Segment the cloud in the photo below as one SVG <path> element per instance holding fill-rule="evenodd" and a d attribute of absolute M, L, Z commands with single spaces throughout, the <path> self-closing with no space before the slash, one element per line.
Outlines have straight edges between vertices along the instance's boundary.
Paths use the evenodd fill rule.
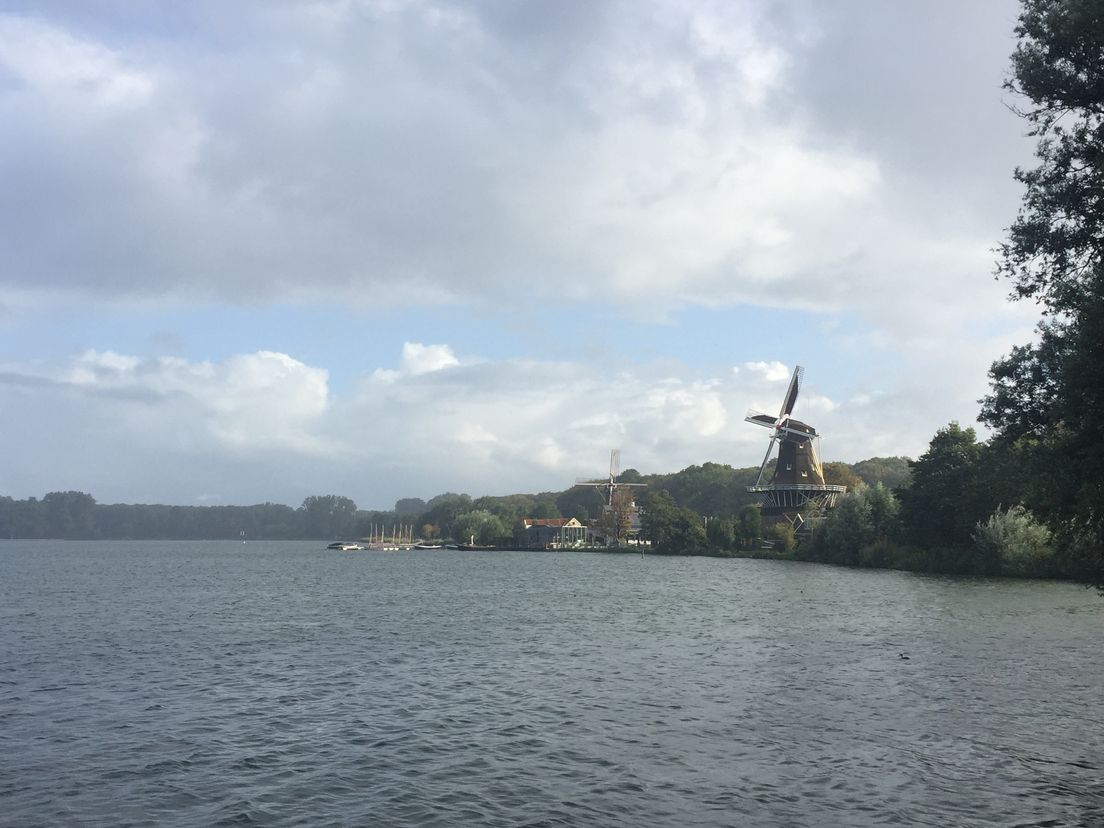
<path fill-rule="evenodd" d="M 742 365 L 744 370 L 760 376 L 764 379 L 770 382 L 779 382 L 790 379 L 790 369 L 783 363 L 777 361 L 767 362 L 759 361 L 757 362 L 747 362 Z"/>
<path fill-rule="evenodd" d="M 0 282 L 13 291 L 73 294 L 100 300 L 302 301 L 320 296 L 361 304 L 443 302 L 495 305 L 549 300 L 602 301 L 631 314 L 653 315 L 681 307 L 746 304 L 855 312 L 929 342 L 938 328 L 960 323 L 1004 292 L 975 274 L 988 271 L 995 226 L 948 221 L 948 206 L 900 198 L 919 178 L 846 130 L 825 132 L 813 117 L 828 117 L 795 86 L 811 60 L 842 37 L 802 3 L 772 8 L 753 2 L 615 3 L 583 14 L 535 5 L 516 7 L 423 1 L 410 3 L 243 3 L 217 49 L 185 49 L 164 34 L 102 42 L 104 28 L 81 26 L 81 18 L 2 17 L 9 44 L 0 54 L 14 83 L 0 99 L 0 118 L 22 130 L 0 132 L 0 169 L 8 183 L 0 195 L 0 243 L 16 265 L 0 271 Z M 194 40 L 213 43 L 209 20 L 200 13 L 189 19 Z M 114 105 L 90 121 L 85 114 L 87 98 Z"/>
<path fill-rule="evenodd" d="M 273 450 L 327 457 L 333 448 L 315 428 L 330 404 L 326 373 L 283 354 L 266 351 L 235 356 L 218 363 L 189 361 L 174 357 L 147 359 L 90 349 L 44 378 L 55 388 L 66 390 L 68 399 L 114 412 L 117 420 L 112 432 L 130 435 L 145 449 L 158 440 L 184 442 L 201 449 L 230 451 L 247 455 Z"/>
<path fill-rule="evenodd" d="M 408 342 L 403 344 L 402 357 L 402 369 L 405 374 L 416 375 L 436 371 L 458 365 L 459 362 L 448 345 L 423 345 L 419 343 Z"/>
<path fill-rule="evenodd" d="M 285 354 L 262 351 L 211 362 L 90 351 L 53 366 L 8 366 L 0 381 L 6 464 L 0 490 L 23 496 L 41 491 L 13 491 L 13 480 L 41 481 L 42 492 L 62 486 L 89 491 L 102 500 L 134 500 L 137 492 L 158 501 L 187 503 L 218 496 L 232 503 L 271 500 L 296 504 L 308 495 L 334 491 L 351 496 L 363 506 L 387 507 L 402 495 L 428 497 L 446 490 L 496 494 L 566 489 L 576 477 L 598 474 L 611 448 L 621 448 L 624 465 L 646 472 L 669 472 L 711 460 L 747 467 L 758 463 L 766 443 L 762 430 L 742 422 L 744 410 L 756 399 L 777 403 L 780 382 L 764 370 L 717 377 L 697 377 L 690 368 L 646 363 L 614 371 L 581 363 L 488 359 L 455 355 L 448 345 L 403 350 L 398 359 L 430 353 L 451 356 L 440 370 L 368 371 L 350 391 L 338 397 L 329 390 L 326 372 Z M 908 401 L 885 394 L 838 403 L 820 391 L 815 378 L 809 378 L 794 412 L 825 434 L 825 459 L 857 460 L 880 453 L 899 453 L 918 428 L 930 428 L 932 412 L 921 391 Z M 42 470 L 38 460 L 62 449 L 74 454 L 60 481 L 58 469 Z M 60 420 L 71 424 L 59 433 L 54 426 Z"/>
<path fill-rule="evenodd" d="M 0 468 L 0 491 L 87 487 L 123 498 L 294 498 L 337 488 L 377 506 L 396 494 L 528 490 L 599 472 L 610 447 L 622 447 L 628 465 L 659 472 L 706 460 L 759 463 L 761 433 L 741 421 L 748 406 L 775 412 L 792 364 L 811 366 L 796 413 L 823 431 L 828 459 L 919 452 L 935 427 L 975 412 L 989 361 L 1030 334 L 1033 308 L 1006 306 L 1005 287 L 989 278 L 994 247 L 1019 195 L 1007 172 L 1024 158 L 1020 127 L 1000 102 L 999 84 L 1017 4 L 950 4 L 937 15 L 892 3 L 863 10 L 804 2 L 617 0 L 606 3 L 463 3 L 450 0 L 320 0 L 280 3 L 196 0 L 165 25 L 158 11 L 138 8 L 123 26 L 94 5 L 48 3 L 0 16 L 0 331 L 15 359 L 0 368 L 0 412 L 12 460 Z M 305 351 L 293 336 L 303 305 L 339 310 L 371 347 Z M 79 322 L 41 346 L 27 343 L 59 308 L 81 308 Z M 193 328 L 232 305 L 253 318 L 232 333 Z M 113 329 L 142 327 L 133 308 L 162 312 L 160 340 Z M 448 318 L 464 320 L 464 338 L 441 343 Z M 679 324 L 706 316 L 725 325 Z"/>
<path fill-rule="evenodd" d="M 150 73 L 128 65 L 126 60 L 117 52 L 99 44 L 80 39 L 59 28 L 35 19 L 0 13 L 0 66 L 46 100 L 60 102 L 69 107 L 84 108 L 90 104 L 108 107 L 129 107 L 141 105 L 151 97 L 156 87 L 156 80 Z"/>

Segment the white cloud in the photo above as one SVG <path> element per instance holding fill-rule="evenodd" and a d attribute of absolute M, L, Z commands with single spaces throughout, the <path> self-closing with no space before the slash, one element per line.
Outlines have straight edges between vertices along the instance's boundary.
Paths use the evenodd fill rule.
<path fill-rule="evenodd" d="M 43 480 L 43 492 L 61 485 L 86 490 L 105 500 L 136 499 L 142 492 L 159 501 L 188 502 L 220 492 L 232 502 L 271 500 L 295 504 L 308 494 L 338 491 L 366 506 L 387 506 L 400 496 L 428 497 L 446 490 L 496 494 L 566 489 L 575 478 L 599 474 L 611 448 L 621 448 L 624 466 L 647 472 L 668 472 L 709 461 L 749 467 L 758 463 L 767 441 L 763 430 L 741 421 L 750 400 L 778 398 L 780 384 L 765 371 L 750 370 L 737 377 L 710 378 L 645 364 L 615 372 L 579 363 L 482 360 L 458 356 L 441 344 L 438 353 L 453 355 L 446 370 L 368 373 L 356 389 L 336 400 L 329 391 L 326 372 L 283 354 L 262 351 L 215 362 L 193 362 L 177 358 L 142 359 L 122 354 L 89 352 L 48 370 L 34 365 L 10 366 L 0 377 L 6 476 L 0 474 L 0 491 L 11 491 L 11 479 Z M 836 404 L 819 391 L 815 380 L 802 391 L 795 413 L 825 434 L 825 459 L 857 460 L 879 453 L 897 453 L 942 423 L 920 391 L 907 400 L 899 392 Z M 58 468 L 46 474 L 38 460 L 60 449 L 74 451 L 73 478 L 58 480 Z M 85 425 L 58 432 L 42 424 L 60 418 Z M 80 460 L 92 447 L 100 462 Z M 79 441 L 80 449 L 66 449 L 69 440 Z"/>
<path fill-rule="evenodd" d="M 402 369 L 405 374 L 416 375 L 436 371 L 459 365 L 459 362 L 448 345 L 424 345 L 420 343 L 405 342 L 403 346 L 402 353 Z"/>
<path fill-rule="evenodd" d="M 95 399 L 118 413 L 120 426 L 134 426 L 139 444 L 148 449 L 147 438 L 175 441 L 183 437 L 196 446 L 219 447 L 248 455 L 273 449 L 326 457 L 333 448 L 315 428 L 329 406 L 327 371 L 308 366 L 284 354 L 265 351 L 234 356 L 222 362 L 192 362 L 172 357 L 145 359 L 108 352 L 86 351 L 55 374 L 57 381 L 82 390 L 86 402 Z"/>
<path fill-rule="evenodd" d="M 744 370 L 760 376 L 769 382 L 781 382 L 790 378 L 790 369 L 783 363 L 776 361 L 767 362 L 760 361 L 756 362 L 746 362 L 742 365 Z"/>
<path fill-rule="evenodd" d="M 134 106 L 145 102 L 155 90 L 156 82 L 152 74 L 128 65 L 120 54 L 99 44 L 76 37 L 62 29 L 39 20 L 12 14 L 0 14 L 0 66 L 23 81 L 46 100 L 56 96 L 63 97 L 68 105 L 84 107 L 91 102 L 106 106 Z"/>

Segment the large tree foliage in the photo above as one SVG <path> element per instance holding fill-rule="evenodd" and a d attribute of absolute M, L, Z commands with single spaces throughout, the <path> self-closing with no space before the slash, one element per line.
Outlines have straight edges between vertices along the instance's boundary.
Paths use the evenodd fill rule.
<path fill-rule="evenodd" d="M 301 509 L 306 537 L 322 539 L 327 538 L 348 538 L 354 533 L 357 509 L 355 502 L 347 497 L 333 494 L 307 497 L 302 504 Z"/>
<path fill-rule="evenodd" d="M 1000 249 L 998 273 L 1012 281 L 1015 296 L 1039 301 L 1048 316 L 1039 327 L 1037 342 L 1018 348 L 991 368 L 992 392 L 983 402 L 982 417 L 1008 445 L 1028 440 L 1034 457 L 1049 456 L 1051 462 L 1040 462 L 1034 470 L 1043 476 L 1050 503 L 1040 510 L 1060 532 L 1069 551 L 1080 558 L 1083 575 L 1104 579 L 1104 290 L 1104 4 L 1097 0 L 1025 0 L 1016 31 L 1020 41 L 1012 57 L 1013 75 L 1005 86 L 1018 96 L 1018 110 L 1038 139 L 1035 169 L 1017 169 L 1014 176 L 1026 186 L 1021 208 Z"/>
<path fill-rule="evenodd" d="M 911 485 L 901 493 L 904 520 L 911 541 L 923 547 L 965 547 L 970 544 L 972 531 L 978 518 L 989 513 L 976 503 L 981 494 L 978 489 L 982 471 L 983 444 L 978 443 L 974 429 L 961 427 L 953 421 L 934 436 L 927 451 L 912 463 Z"/>
<path fill-rule="evenodd" d="M 706 548 L 707 540 L 704 522 L 699 514 L 688 508 L 678 506 L 670 493 L 665 491 L 650 491 L 642 497 L 641 510 L 642 535 L 651 542 L 655 551 L 668 554 L 693 554 Z"/>

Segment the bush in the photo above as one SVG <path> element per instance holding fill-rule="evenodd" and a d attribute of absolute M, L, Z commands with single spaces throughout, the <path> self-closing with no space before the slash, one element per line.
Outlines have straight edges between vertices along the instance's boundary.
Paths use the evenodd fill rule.
<path fill-rule="evenodd" d="M 1018 504 L 1003 511 L 998 509 L 983 523 L 978 521 L 972 536 L 976 550 L 989 571 L 996 571 L 1013 576 L 1037 576 L 1049 573 L 1054 552 L 1050 530 L 1034 518 L 1030 511 Z"/>
<path fill-rule="evenodd" d="M 774 549 L 781 552 L 788 553 L 793 551 L 796 545 L 796 537 L 794 528 L 787 522 L 780 521 L 771 526 L 768 532 L 768 536 L 775 541 Z"/>

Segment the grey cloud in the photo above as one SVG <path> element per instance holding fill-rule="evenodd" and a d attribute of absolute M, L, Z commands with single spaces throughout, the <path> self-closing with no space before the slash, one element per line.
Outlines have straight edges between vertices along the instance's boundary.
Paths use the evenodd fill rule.
<path fill-rule="evenodd" d="M 149 94 L 113 104 L 35 87 L 16 70 L 0 68 L 0 176 L 0 285 L 25 292 L 58 291 L 104 300 L 132 297 L 246 303 L 313 300 L 530 306 L 550 298 L 604 302 L 614 309 L 644 316 L 687 305 L 722 307 L 742 303 L 813 309 L 854 309 L 869 320 L 904 324 L 930 340 L 966 312 L 998 304 L 1004 293 L 987 281 L 987 252 L 1012 214 L 1015 191 L 1007 172 L 1024 147 L 998 93 L 1014 0 L 930 6 L 793 3 L 480 3 L 188 4 L 167 23 L 152 13 L 121 22 L 120 6 L 46 3 L 24 17 L 51 36 L 73 37 L 110 53 L 109 67 L 148 82 Z M 937 300 L 953 289 L 960 308 Z"/>

